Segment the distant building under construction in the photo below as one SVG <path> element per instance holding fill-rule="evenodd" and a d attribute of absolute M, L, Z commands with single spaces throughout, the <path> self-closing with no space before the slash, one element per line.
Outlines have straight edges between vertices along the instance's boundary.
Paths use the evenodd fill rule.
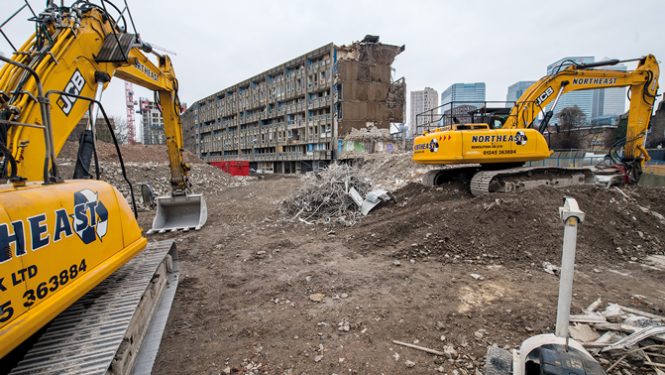
<path fill-rule="evenodd" d="M 344 137 L 354 129 L 369 127 L 388 129 L 392 123 L 403 123 L 405 110 L 405 79 L 393 80 L 391 66 L 396 56 L 404 50 L 404 46 L 380 44 L 378 37 L 369 36 L 349 46 L 340 46 L 330 43 L 196 102 L 183 114 L 183 129 L 186 147 L 206 161 L 248 160 L 252 167 L 266 172 L 287 173 L 303 172 L 324 167 L 341 152 Z"/>
<path fill-rule="evenodd" d="M 164 121 L 161 110 L 156 102 L 153 101 L 146 98 L 139 98 L 139 110 L 138 112 L 141 116 L 141 122 L 142 126 L 141 130 L 141 140 L 143 144 L 150 145 L 165 144 Z M 186 104 L 181 104 L 181 112 L 186 111 Z"/>

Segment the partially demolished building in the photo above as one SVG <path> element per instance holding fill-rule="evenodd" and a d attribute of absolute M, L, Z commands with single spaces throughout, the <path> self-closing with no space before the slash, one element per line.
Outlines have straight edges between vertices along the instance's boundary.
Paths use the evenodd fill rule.
<path fill-rule="evenodd" d="M 404 122 L 406 88 L 404 79 L 393 80 L 391 66 L 395 58 L 405 47 L 379 43 L 379 37 L 369 36 L 346 47 L 330 43 L 237 84 L 195 102 L 183 116 L 185 144 L 207 162 L 219 162 L 243 160 L 249 161 L 251 167 L 266 172 L 293 173 L 319 169 L 338 157 L 342 150 L 344 137 L 354 129 L 369 127 L 389 129 L 391 124 Z"/>

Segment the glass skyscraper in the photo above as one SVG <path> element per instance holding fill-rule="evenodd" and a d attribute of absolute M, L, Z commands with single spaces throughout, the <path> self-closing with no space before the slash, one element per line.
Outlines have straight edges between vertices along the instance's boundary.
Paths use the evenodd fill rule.
<path fill-rule="evenodd" d="M 589 90 L 570 92 L 562 96 L 554 111 L 555 118 L 558 113 L 565 108 L 577 105 L 584 113 L 586 117 L 586 121 L 590 123 L 592 119 L 601 117 L 612 116 L 616 116 L 625 113 L 626 109 L 626 88 L 618 87 L 620 88 L 612 88 Z M 551 74 L 555 72 L 563 69 L 574 61 L 576 63 L 591 63 L 595 61 L 594 56 L 576 56 L 572 57 L 565 57 L 547 66 L 547 74 Z M 622 64 L 602 67 L 595 68 L 600 69 L 626 71 L 627 67 Z"/>
<path fill-rule="evenodd" d="M 593 104 L 594 94 L 593 90 L 586 90 L 570 92 L 562 95 L 554 111 L 553 123 L 557 122 L 557 116 L 564 108 L 576 106 L 580 108 L 585 115 L 587 121 L 590 121 L 593 116 Z M 547 66 L 547 74 L 549 75 L 557 72 L 574 63 L 579 64 L 594 63 L 594 56 L 573 56 L 571 57 L 565 57 Z M 548 111 L 551 106 L 551 104 L 547 106 Z"/>
<path fill-rule="evenodd" d="M 506 104 L 507 107 L 512 107 L 513 103 L 517 101 L 524 93 L 529 87 L 535 83 L 535 81 L 519 81 L 508 87 L 506 99 L 507 103 Z"/>
<path fill-rule="evenodd" d="M 444 105 L 448 103 L 454 102 L 454 108 L 462 105 L 473 105 L 477 107 L 483 106 L 481 103 L 473 103 L 476 102 L 482 102 L 486 100 L 486 86 L 484 82 L 477 82 L 475 83 L 455 83 L 442 92 L 441 97 L 441 105 Z M 449 109 L 447 106 L 444 110 Z"/>

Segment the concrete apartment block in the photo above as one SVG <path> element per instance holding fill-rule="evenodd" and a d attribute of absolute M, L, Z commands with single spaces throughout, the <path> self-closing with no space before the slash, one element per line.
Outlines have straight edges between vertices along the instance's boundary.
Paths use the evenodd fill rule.
<path fill-rule="evenodd" d="M 405 84 L 403 79 L 393 81 L 391 77 L 391 64 L 404 47 L 379 43 L 378 37 L 367 36 L 361 41 L 344 47 L 330 43 L 232 86 L 215 93 L 194 103 L 183 116 L 183 126 L 186 145 L 190 145 L 190 150 L 206 161 L 249 160 L 251 167 L 267 172 L 286 173 L 304 172 L 324 167 L 341 152 L 343 138 L 355 129 L 371 126 L 388 130 L 392 122 L 403 122 L 405 109 Z"/>

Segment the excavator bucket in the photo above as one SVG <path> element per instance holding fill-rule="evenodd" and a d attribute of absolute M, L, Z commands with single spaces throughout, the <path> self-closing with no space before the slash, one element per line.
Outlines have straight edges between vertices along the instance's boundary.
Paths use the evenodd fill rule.
<path fill-rule="evenodd" d="M 207 206 L 204 198 L 202 194 L 188 194 L 181 196 L 169 196 L 171 195 L 157 197 L 156 202 L 156 215 L 153 221 L 152 229 L 147 233 L 153 233 L 157 232 L 162 233 L 169 231 L 183 230 L 187 231 L 191 229 L 198 230 L 207 222 Z"/>

